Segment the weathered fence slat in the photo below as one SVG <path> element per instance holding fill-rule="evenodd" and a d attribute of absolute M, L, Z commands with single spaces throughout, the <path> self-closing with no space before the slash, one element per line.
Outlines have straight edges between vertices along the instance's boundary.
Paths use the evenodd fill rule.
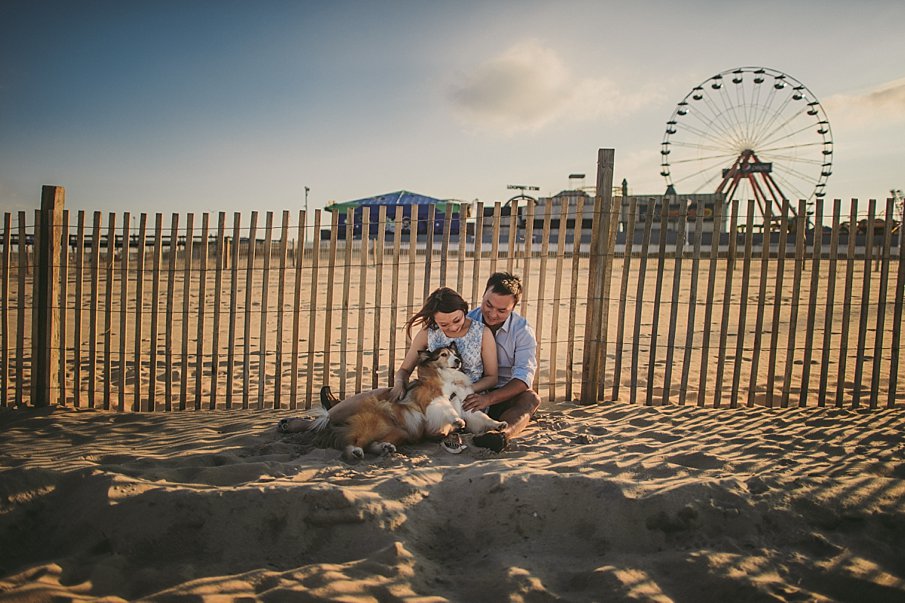
<path fill-rule="evenodd" d="M 790 206 L 788 200 L 783 200 L 781 212 L 779 244 L 777 256 L 776 271 L 771 329 L 771 341 L 769 351 L 767 387 L 767 405 L 772 408 L 775 388 L 777 357 L 779 346 L 779 338 L 780 332 L 779 327 L 781 310 L 783 306 L 783 288 L 789 212 Z"/>
<path fill-rule="evenodd" d="M 881 362 L 882 358 L 886 308 L 886 295 L 889 279 L 890 252 L 891 244 L 892 217 L 894 213 L 894 201 L 890 197 L 887 201 L 884 221 L 882 250 L 880 258 L 881 273 L 880 277 L 879 294 L 877 302 L 877 311 L 873 361 L 869 402 L 870 408 L 874 409 L 878 407 L 879 397 Z"/>
<path fill-rule="evenodd" d="M 306 389 L 306 400 L 305 409 L 310 408 L 313 388 L 315 356 L 315 350 L 317 315 L 319 263 L 321 251 L 320 227 L 321 223 L 321 210 L 315 210 L 312 234 L 312 262 L 310 282 L 309 316 L 308 351 L 307 384 Z M 327 362 L 325 349 L 324 372 L 327 372 Z M 328 280 L 328 290 L 332 290 L 332 283 Z M 330 382 L 325 379 L 322 384 L 326 385 Z"/>
<path fill-rule="evenodd" d="M 616 354 L 614 366 L 614 375 L 612 391 L 612 398 L 616 401 L 619 397 L 621 380 L 622 360 L 624 349 L 625 320 L 626 315 L 628 288 L 631 261 L 633 252 L 633 244 L 637 206 L 637 199 L 632 197 L 629 204 L 625 243 L 623 254 L 623 263 L 620 284 L 619 309 L 617 319 L 617 337 L 615 346 Z M 576 212 L 576 223 L 583 218 L 580 213 Z M 577 274 L 573 272 L 573 281 L 577 279 Z M 579 237 L 579 230 L 575 236 Z"/>
<path fill-rule="evenodd" d="M 811 274 L 808 307 L 808 314 L 806 326 L 806 335 L 799 402 L 799 406 L 807 405 L 809 389 L 810 373 L 817 308 L 817 295 L 819 284 L 822 249 L 823 229 L 822 225 L 824 202 L 822 197 L 817 199 L 814 217 L 815 226 L 814 235 L 814 241 L 812 250 Z M 825 356 L 829 349 L 824 349 Z M 803 263 L 805 258 L 800 258 Z"/>
<path fill-rule="evenodd" d="M 423 283 L 424 287 L 422 301 L 423 302 L 433 290 L 432 279 L 432 267 L 434 251 L 434 235 L 436 220 L 436 205 L 428 206 L 426 229 L 425 264 L 425 270 Z"/>
<path fill-rule="evenodd" d="M 709 257 L 707 293 L 705 306 L 704 330 L 702 335 L 701 368 L 697 404 L 701 407 L 705 406 L 706 386 L 708 378 L 709 356 L 716 274 L 720 241 L 720 229 L 716 226 L 722 223 L 723 203 L 716 203 L 714 210 L 714 230 L 711 237 L 711 247 Z"/>
<path fill-rule="evenodd" d="M 384 259 L 387 218 L 386 206 L 380 206 L 378 213 L 378 218 L 376 246 L 376 272 L 374 302 L 374 329 L 372 353 L 371 388 L 377 388 L 379 384 L 380 349 L 383 333 L 382 328 L 383 298 Z"/>
<path fill-rule="evenodd" d="M 473 252 L 472 283 L 472 290 L 471 294 L 472 302 L 472 307 L 482 303 L 483 291 L 479 291 L 480 265 L 482 253 L 483 237 L 483 203 L 477 202 L 476 207 L 475 238 Z"/>
<path fill-rule="evenodd" d="M 218 220 L 216 244 L 215 279 L 213 320 L 212 331 L 211 356 L 210 391 L 209 409 L 216 409 L 219 398 L 220 348 L 220 335 L 222 302 L 223 274 L 226 255 L 224 246 L 226 241 L 226 212 L 218 212 Z"/>
<path fill-rule="evenodd" d="M 800 297 L 805 251 L 805 238 L 806 206 L 804 200 L 800 200 L 795 222 L 796 227 L 795 254 L 793 277 L 791 313 L 787 346 L 781 405 L 784 409 L 789 406 L 790 395 L 792 387 L 792 379 L 796 346 L 796 337 L 798 329 L 798 318 L 800 307 Z"/>
<path fill-rule="evenodd" d="M 81 408 L 82 354 L 82 330 L 83 300 L 85 232 L 85 210 L 79 210 L 77 220 L 76 248 L 75 253 L 75 287 L 73 349 L 73 403 L 76 408 Z"/>
<path fill-rule="evenodd" d="M 498 201 L 494 203 L 493 216 L 493 225 L 491 245 L 490 266 L 490 273 L 494 273 L 497 272 L 497 263 L 499 252 L 500 226 L 501 218 L 501 203 Z"/>
<path fill-rule="evenodd" d="M 74 273 L 73 334 L 72 344 L 73 346 L 72 393 L 73 407 L 81 408 L 82 345 L 83 281 L 85 235 L 85 210 L 79 210 L 77 215 L 75 256 L 74 261 Z"/>
<path fill-rule="evenodd" d="M 744 249 L 740 296 L 739 301 L 739 313 L 732 383 L 730 393 L 730 408 L 737 408 L 741 379 L 744 350 L 744 344 L 746 336 L 747 309 L 753 250 L 753 234 L 754 224 L 753 219 L 755 208 L 755 203 L 753 199 L 748 199 L 746 212 Z"/>
<path fill-rule="evenodd" d="M 120 310 L 119 333 L 119 353 L 118 366 L 119 370 L 118 383 L 118 409 L 121 413 L 125 410 L 127 359 L 127 323 L 129 292 L 129 285 L 131 222 L 131 215 L 126 211 L 123 215 L 122 238 L 123 242 L 120 265 Z"/>
<path fill-rule="evenodd" d="M 398 317 L 399 305 L 398 301 L 399 289 L 400 261 L 402 230 L 402 207 L 396 207 L 394 219 L 393 242 L 393 254 L 391 286 L 389 338 L 389 357 L 387 371 L 387 382 L 392 383 L 396 360 L 396 335 L 398 328 Z M 461 267 L 464 255 L 464 251 L 460 243 L 459 255 L 460 273 L 461 278 Z"/>
<path fill-rule="evenodd" d="M 549 373 L 550 377 L 549 396 L 551 400 L 556 400 L 557 384 L 557 376 L 559 348 L 559 326 L 560 306 L 562 302 L 562 274 L 565 246 L 565 236 L 569 205 L 568 199 L 561 202 L 561 207 L 557 237 L 557 247 L 555 261 L 555 274 L 552 318 L 551 323 L 550 350 L 549 356 L 550 360 Z"/>
<path fill-rule="evenodd" d="M 39 406 L 36 377 L 38 359 L 36 353 L 36 344 L 38 337 L 39 298 L 40 274 L 41 270 L 40 263 L 42 210 L 37 209 L 33 211 L 34 219 L 33 242 L 32 244 L 33 254 L 31 294 L 31 302 L 29 306 L 31 313 L 30 346 L 24 349 L 30 350 L 29 359 L 30 363 L 29 378 L 30 382 L 28 390 L 30 397 L 29 401 L 31 405 Z"/>
<path fill-rule="evenodd" d="M 356 349 L 355 380 L 355 392 L 362 391 L 364 366 L 365 322 L 367 283 L 367 272 L 370 242 L 370 211 L 362 211 L 362 230 L 359 254 L 358 296 L 358 318 L 356 332 L 357 344 Z"/>
<path fill-rule="evenodd" d="M 464 289 L 464 271 L 465 259 L 467 248 L 467 231 L 464 216 L 460 210 L 460 218 L 458 235 L 456 239 L 457 243 L 456 248 L 456 261 L 457 265 L 456 274 L 456 291 L 460 293 L 467 300 Z M 394 236 L 394 240 L 398 240 L 399 236 L 398 231 Z"/>
<path fill-rule="evenodd" d="M 522 297 L 519 312 L 522 316 L 527 316 L 527 300 L 530 289 L 531 266 L 533 255 L 534 223 L 535 219 L 535 204 L 529 203 L 527 207 L 526 229 L 525 240 L 522 257 L 523 261 L 522 274 L 521 278 L 524 294 Z"/>
<path fill-rule="evenodd" d="M 257 405 L 258 410 L 265 408 L 265 396 L 267 376 L 267 325 L 269 314 L 269 295 L 272 248 L 273 223 L 274 212 L 268 211 L 265 216 L 265 228 L 264 236 L 261 305 L 261 310 L 259 314 L 258 375 L 258 388 Z"/>
<path fill-rule="evenodd" d="M 661 206 L 657 261 L 657 269 L 655 280 L 653 315 L 652 320 L 647 383 L 645 404 L 649 406 L 655 404 L 653 399 L 658 341 L 661 304 L 662 300 L 663 278 L 665 270 L 667 226 L 669 204 L 664 200 Z M 661 402 L 663 397 L 661 393 Z"/>
<path fill-rule="evenodd" d="M 103 410 L 109 410 L 112 394 L 112 330 L 113 308 L 113 298 L 115 271 L 116 227 L 116 214 L 112 212 L 108 214 L 108 227 L 106 261 L 105 301 L 104 328 L 103 384 Z"/>
<path fill-rule="evenodd" d="M 450 245 L 452 216 L 452 206 L 448 204 L 444 213 L 443 231 L 441 245 L 440 270 L 439 287 L 447 286 L 447 280 L 448 258 Z M 385 211 L 385 206 L 380 207 Z M 380 241 L 379 236 L 377 241 Z"/>
<path fill-rule="evenodd" d="M 194 235 L 194 214 L 189 212 L 186 216 L 186 228 L 182 294 L 183 298 L 182 321 L 180 369 L 180 381 L 179 410 L 185 410 L 187 406 L 188 390 L 189 356 L 190 322 L 191 296 L 191 283 L 194 251 L 193 247 Z"/>
<path fill-rule="evenodd" d="M 147 213 L 141 213 L 139 220 L 139 231 L 137 243 L 136 268 L 136 294 L 135 299 L 136 315 L 135 319 L 133 369 L 134 374 L 132 411 L 137 412 L 141 410 L 143 346 L 144 289 L 146 266 L 147 224 Z"/>
<path fill-rule="evenodd" d="M 602 298 L 604 302 L 601 313 L 600 342 L 601 349 L 599 355 L 599 379 L 596 396 L 598 400 L 604 399 L 606 395 L 606 382 L 609 339 L 609 329 L 610 307 L 613 267 L 615 259 L 616 232 L 618 227 L 618 207 L 611 194 L 606 196 L 609 207 L 606 233 L 606 245 L 604 253 L 603 282 Z"/>
<path fill-rule="evenodd" d="M 839 369 L 837 374 L 836 407 L 843 407 L 846 378 L 847 358 L 850 336 L 851 310 L 854 274 L 856 234 L 858 199 L 853 199 L 850 206 L 848 240 L 845 285 L 843 297 L 843 318 L 841 330 L 840 355 Z"/>
<path fill-rule="evenodd" d="M 729 247 L 726 264 L 726 273 L 724 279 L 724 291 L 722 303 L 722 319 L 720 331 L 719 346 L 716 378 L 714 384 L 714 408 L 719 408 L 721 404 L 723 381 L 724 374 L 729 320 L 732 296 L 733 277 L 735 269 L 738 234 L 737 230 L 739 206 L 738 200 L 733 200 L 731 207 L 729 234 Z"/>
<path fill-rule="evenodd" d="M 290 215 L 288 210 L 284 210 L 282 214 L 281 227 L 281 237 L 279 241 L 278 289 L 277 296 L 277 323 L 276 328 L 274 390 L 273 408 L 278 410 L 282 406 L 283 360 L 286 275 L 287 269 Z"/>
<path fill-rule="evenodd" d="M 59 241 L 60 247 L 60 269 L 59 276 L 60 282 L 59 303 L 59 310 L 57 314 L 59 318 L 59 360 L 58 367 L 59 403 L 65 405 L 68 401 L 68 391 L 67 368 L 68 364 L 67 343 L 67 338 L 69 294 L 69 266 L 70 262 L 69 255 L 69 210 L 64 209 L 62 213 L 61 236 Z"/>
<path fill-rule="evenodd" d="M 17 298 L 16 363 L 16 374 L 15 405 L 20 406 L 25 405 L 24 394 L 25 338 L 25 311 L 27 260 L 27 247 L 26 242 L 27 238 L 26 211 L 18 211 L 18 242 L 19 252 L 17 266 L 17 275 L 18 279 Z"/>
<path fill-rule="evenodd" d="M 208 306 L 206 302 L 206 291 L 208 267 L 208 253 L 209 223 L 210 215 L 205 211 L 202 215 L 202 229 L 200 243 L 200 259 L 198 293 L 197 323 L 195 357 L 195 372 L 194 405 L 195 410 L 200 410 L 202 402 L 202 385 L 204 374 L 204 345 L 206 337 L 206 310 Z"/>
<path fill-rule="evenodd" d="M 905 294 L 905 224 L 900 223 L 897 260 L 897 275 L 895 289 L 895 297 L 892 330 L 889 394 L 887 404 L 888 408 L 894 408 L 897 391 L 897 382 L 899 371 L 903 310 Z"/>
<path fill-rule="evenodd" d="M 654 206 L 651 202 L 647 208 L 641 248 L 640 262 L 638 272 L 635 300 L 635 316 L 632 342 L 630 399 L 632 404 L 637 403 L 637 392 L 639 368 L 639 361 L 645 285 L 648 260 L 649 256 L 654 210 Z"/>
<path fill-rule="evenodd" d="M 755 406 L 762 348 L 764 319 L 765 312 L 770 254 L 772 243 L 772 203 L 765 203 L 764 207 L 763 222 L 763 233 L 760 271 L 754 334 L 754 340 L 749 381 L 747 407 Z"/>
<path fill-rule="evenodd" d="M 301 315 L 303 271 L 305 260 L 305 252 L 307 240 L 306 231 L 307 213 L 304 209 L 299 211 L 297 239 L 295 248 L 294 265 L 295 270 L 294 277 L 293 312 L 292 333 L 292 340 L 290 368 L 290 409 L 298 409 L 298 390 L 300 338 Z M 311 339 L 311 331 L 307 336 Z M 309 311 L 313 313 L 313 307 Z M 316 248 L 312 249 L 316 253 Z"/>
<path fill-rule="evenodd" d="M 537 344 L 536 352 L 538 360 L 542 357 L 544 322 L 544 317 L 546 313 L 545 302 L 546 267 L 548 262 L 551 216 L 550 207 L 545 207 L 544 212 L 541 259 L 537 293 L 535 303 L 537 311 L 535 329 Z M 535 373 L 534 389 L 538 391 L 540 370 Z M 548 371 L 548 380 L 551 384 L 554 376 Z M 499 217 L 497 213 L 497 225 Z M 494 267 L 490 271 L 495 272 Z M 498 228 L 496 228 L 497 234 L 498 239 Z M 496 256 L 495 252 L 492 257 Z"/>
<path fill-rule="evenodd" d="M 404 315 L 407 317 L 412 315 L 415 311 L 414 300 L 415 278 L 415 271 L 417 251 L 417 242 L 419 223 L 419 206 L 415 205 L 410 208 L 409 239 L 408 278 L 407 301 Z M 408 345 L 408 337 L 405 344 Z"/>
<path fill-rule="evenodd" d="M 859 325 L 855 363 L 854 387 L 852 397 L 852 408 L 859 408 L 861 396 L 867 333 L 871 292 L 872 265 L 873 255 L 874 228 L 876 212 L 876 199 L 869 199 L 868 210 L 868 217 L 862 279 L 862 293 L 860 302 Z"/>
<path fill-rule="evenodd" d="M 251 370 L 252 318 L 254 272 L 256 261 L 257 235 L 257 227 L 258 211 L 252 211 L 250 221 L 248 241 L 245 286 L 244 323 L 243 336 L 244 340 L 243 353 L 242 409 L 249 409 L 251 384 L 250 382 Z"/>
<path fill-rule="evenodd" d="M 9 281 L 11 257 L 11 212 L 4 212 L 2 242 L 2 274 L 0 274 L 0 328 L 2 332 L 0 336 L 0 383 L 0 406 L 5 407 L 13 406 L 9 400 L 9 378 L 10 374 L 9 365 L 9 304 L 10 288 Z"/>
<path fill-rule="evenodd" d="M 583 404 L 592 404 L 597 402 L 596 391 L 599 366 L 598 358 L 599 350 L 600 314 L 599 309 L 602 304 L 602 268 L 602 232 L 603 198 L 599 195 L 595 195 L 593 213 L 593 219 L 589 249 L 589 263 L 585 313 L 585 331 L 582 354 L 582 363 L 581 378 L 582 388 L 579 400 Z M 529 211 L 533 211 L 533 204 L 529 204 Z"/>
<path fill-rule="evenodd" d="M 518 216 L 518 200 L 514 199 L 509 203 L 510 209 L 510 217 L 508 237 L 507 272 L 512 273 L 514 269 L 516 252 L 516 247 Z M 579 200 L 583 203 L 583 198 Z"/>
<path fill-rule="evenodd" d="M 163 217 L 162 213 L 156 213 L 155 218 L 154 242 L 152 264 L 151 320 L 150 325 L 150 333 L 149 380 L 147 410 L 151 412 L 156 410 L 156 401 L 158 374 L 158 354 L 160 279 L 160 272 L 162 264 L 162 247 Z"/>
<path fill-rule="evenodd" d="M 672 384 L 672 376 L 677 328 L 678 310 L 685 240 L 687 224 L 687 206 L 682 208 L 677 236 L 674 260 L 674 264 L 668 335 L 667 340 L 667 352 L 664 378 L 663 397 L 663 404 L 670 404 Z"/>
<path fill-rule="evenodd" d="M 171 220 L 170 237 L 168 249 L 169 256 L 168 261 L 167 288 L 167 294 L 165 328 L 165 411 L 172 411 L 173 389 L 173 371 L 174 327 L 173 320 L 175 296 L 175 277 L 178 251 L 179 221 L 179 214 L 174 213 Z"/>
<path fill-rule="evenodd" d="M 683 357 L 683 365 L 679 395 L 679 404 L 684 406 L 686 402 L 692 356 L 697 303 L 698 282 L 700 270 L 700 264 L 704 217 L 703 202 L 699 200 L 695 210 L 695 237 L 693 246 L 692 269 L 689 296 L 689 304 L 687 316 L 686 339 Z"/>
<path fill-rule="evenodd" d="M 571 401 L 573 397 L 574 373 L 575 358 L 577 305 L 578 293 L 578 279 L 581 256 L 580 250 L 581 244 L 582 219 L 584 204 L 584 198 L 579 196 L 576 207 L 576 218 L 573 224 L 573 239 L 570 294 L 569 315 L 566 354 L 566 399 Z M 510 236 L 514 239 L 515 230 L 510 230 Z M 511 211 L 515 212 L 515 206 Z"/>
<path fill-rule="evenodd" d="M 339 375 L 340 379 L 339 397 L 343 400 L 346 396 L 346 384 L 348 372 L 347 363 L 347 356 L 349 339 L 348 335 L 350 312 L 350 296 L 352 252 L 352 248 L 354 237 L 354 229 L 353 224 L 354 210 L 350 208 L 346 213 L 345 238 L 343 269 L 343 284 L 341 304 L 340 357 Z"/>
<path fill-rule="evenodd" d="M 232 258 L 230 266 L 230 285 L 231 289 L 228 326 L 228 343 L 225 403 L 227 409 L 232 408 L 235 379 L 236 341 L 236 333 L 238 306 L 238 276 L 241 227 L 241 213 L 235 212 L 233 223 L 233 235 L 231 243 L 231 252 Z"/>
<path fill-rule="evenodd" d="M 824 323 L 823 350 L 818 388 L 818 406 L 822 407 L 826 406 L 826 396 L 828 384 L 830 352 L 831 346 L 835 299 L 839 237 L 839 232 L 841 209 L 841 199 L 834 199 L 832 222 L 832 231 L 828 261 L 829 265 L 826 283 L 826 295 L 825 310 L 826 314 Z"/>

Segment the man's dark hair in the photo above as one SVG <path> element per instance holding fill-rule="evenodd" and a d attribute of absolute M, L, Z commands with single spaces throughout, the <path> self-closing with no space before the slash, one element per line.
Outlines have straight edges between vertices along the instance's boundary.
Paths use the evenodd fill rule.
<path fill-rule="evenodd" d="M 490 290 L 497 295 L 511 295 L 515 297 L 515 302 L 519 303 L 522 293 L 522 284 L 519 277 L 507 272 L 496 272 L 491 275 L 488 280 L 484 291 Z"/>

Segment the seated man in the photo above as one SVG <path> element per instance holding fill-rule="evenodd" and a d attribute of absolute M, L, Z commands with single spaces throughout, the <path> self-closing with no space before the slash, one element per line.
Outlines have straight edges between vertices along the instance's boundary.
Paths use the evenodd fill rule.
<path fill-rule="evenodd" d="M 499 452 L 507 448 L 510 440 L 520 434 L 540 405 L 540 396 L 531 389 L 537 367 L 536 349 L 537 345 L 534 333 L 526 319 L 513 310 L 521 299 L 522 285 L 519 278 L 506 272 L 496 272 L 488 279 L 480 306 L 468 313 L 469 318 L 482 321 L 494 334 L 498 355 L 498 385 L 494 390 L 468 396 L 462 405 L 465 410 L 482 410 L 495 419 L 507 422 L 508 426 L 505 430 L 487 432 L 474 438 L 475 445 Z"/>

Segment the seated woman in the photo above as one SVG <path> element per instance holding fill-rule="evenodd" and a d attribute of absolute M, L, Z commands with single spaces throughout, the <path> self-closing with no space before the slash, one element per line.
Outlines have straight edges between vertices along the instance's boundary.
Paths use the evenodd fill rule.
<path fill-rule="evenodd" d="M 469 377 L 475 392 L 485 391 L 496 386 L 498 379 L 497 351 L 494 337 L 490 330 L 485 328 L 483 322 L 467 318 L 468 304 L 460 294 L 448 287 L 441 287 L 431 293 L 420 310 L 408 320 L 405 326 L 406 333 L 409 337 L 414 326 L 423 325 L 412 341 L 399 369 L 395 373 L 393 386 L 389 388 L 380 388 L 359 393 L 340 401 L 332 397 L 328 385 L 321 389 L 321 403 L 339 420 L 356 412 L 360 401 L 366 397 L 376 397 L 397 401 L 403 398 L 409 385 L 409 379 L 418 361 L 419 353 L 426 350 L 431 351 L 454 344 L 463 361 L 463 370 Z M 308 423 L 303 419 L 282 419 L 277 427 L 281 432 L 290 433 L 304 430 Z"/>

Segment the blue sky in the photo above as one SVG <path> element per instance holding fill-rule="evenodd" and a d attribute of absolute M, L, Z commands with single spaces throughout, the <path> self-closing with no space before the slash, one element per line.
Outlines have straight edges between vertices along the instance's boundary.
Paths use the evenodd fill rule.
<path fill-rule="evenodd" d="M 780 70 L 800 80 L 820 99 L 832 124 L 835 149 L 833 173 L 827 184 L 827 197 L 886 198 L 890 188 L 905 188 L 905 3 L 896 0 L 739 2 L 692 0 L 620 2 L 487 1 L 483 2 L 196 0 L 1 0 L 0 5 L 0 211 L 36 207 L 42 183 L 65 186 L 69 209 L 140 212 L 281 210 L 302 208 L 307 185 L 311 207 L 403 189 L 443 198 L 490 202 L 511 197 L 507 184 L 534 184 L 546 196 L 567 187 L 570 173 L 586 173 L 593 185 L 597 148 L 616 148 L 616 182 L 627 179 L 633 193 L 663 192 L 659 153 L 665 125 L 677 103 L 697 84 L 720 71 L 754 64 Z"/>

